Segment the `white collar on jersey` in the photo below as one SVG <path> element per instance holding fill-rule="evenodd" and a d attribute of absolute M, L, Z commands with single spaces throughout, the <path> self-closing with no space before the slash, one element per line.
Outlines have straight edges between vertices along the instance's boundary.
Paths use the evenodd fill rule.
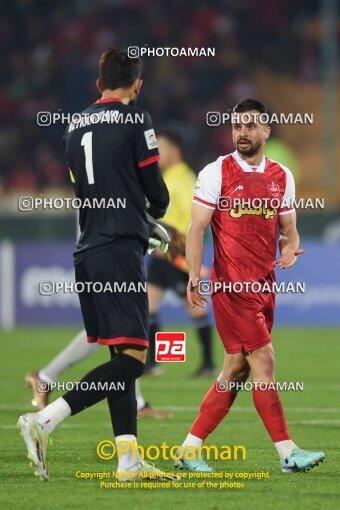
<path fill-rule="evenodd" d="M 263 158 L 261 162 L 258 166 L 254 172 L 253 168 L 243 159 L 242 159 L 237 150 L 231 154 L 235 161 L 237 162 L 244 172 L 260 173 L 264 173 L 265 168 L 266 164 L 266 160 L 265 155 Z"/>

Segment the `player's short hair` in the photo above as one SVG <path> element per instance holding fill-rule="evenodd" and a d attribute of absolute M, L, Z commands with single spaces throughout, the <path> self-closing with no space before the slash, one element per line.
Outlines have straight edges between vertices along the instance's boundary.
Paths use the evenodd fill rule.
<path fill-rule="evenodd" d="M 261 114 L 266 114 L 266 116 L 270 117 L 270 112 L 266 105 L 260 101 L 253 99 L 252 99 L 246 98 L 248 99 L 243 99 L 238 102 L 234 107 L 233 109 L 233 113 L 244 113 L 253 110 L 257 111 Z"/>
<path fill-rule="evenodd" d="M 179 132 L 177 130 L 170 128 L 164 128 L 159 130 L 158 130 L 156 134 L 156 137 L 162 137 L 164 138 L 173 145 L 179 149 L 182 155 L 184 154 L 184 144 L 183 139 Z"/>
<path fill-rule="evenodd" d="M 133 59 L 129 57 L 126 49 L 116 47 L 105 50 L 101 56 L 99 63 L 99 77 L 102 83 L 103 90 L 108 89 L 126 88 L 132 85 L 135 81 L 141 77 L 143 66 L 142 60 L 138 57 Z"/>

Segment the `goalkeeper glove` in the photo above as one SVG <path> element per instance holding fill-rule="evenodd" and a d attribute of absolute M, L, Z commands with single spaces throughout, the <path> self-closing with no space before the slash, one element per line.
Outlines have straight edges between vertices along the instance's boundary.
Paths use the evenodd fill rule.
<path fill-rule="evenodd" d="M 147 213 L 147 217 L 149 224 L 149 242 L 148 253 L 151 254 L 155 248 L 160 248 L 160 249 L 164 255 L 167 252 L 170 241 L 170 238 L 166 228 L 161 225 L 148 214 Z"/>

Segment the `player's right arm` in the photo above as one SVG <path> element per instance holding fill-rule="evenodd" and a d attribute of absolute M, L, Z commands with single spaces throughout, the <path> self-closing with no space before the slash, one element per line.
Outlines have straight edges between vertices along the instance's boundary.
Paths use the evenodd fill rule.
<path fill-rule="evenodd" d="M 200 295 L 198 291 L 198 286 L 200 278 L 200 273 L 202 262 L 204 233 L 211 220 L 212 215 L 214 211 L 194 203 L 192 207 L 191 220 L 187 236 L 186 249 L 186 257 L 189 273 L 189 280 L 187 288 L 187 298 L 191 308 L 195 304 L 204 308 L 207 299 Z"/>
<path fill-rule="evenodd" d="M 216 208 L 221 192 L 222 170 L 221 165 L 223 157 L 220 157 L 214 162 L 207 165 L 199 174 L 198 179 L 194 188 L 194 197 L 191 215 L 191 221 L 187 237 L 186 256 L 189 273 L 189 282 L 187 288 L 187 298 L 191 308 L 195 304 L 203 308 L 207 299 L 199 294 L 198 289 L 202 262 L 204 233 L 211 220 L 213 214 Z"/>

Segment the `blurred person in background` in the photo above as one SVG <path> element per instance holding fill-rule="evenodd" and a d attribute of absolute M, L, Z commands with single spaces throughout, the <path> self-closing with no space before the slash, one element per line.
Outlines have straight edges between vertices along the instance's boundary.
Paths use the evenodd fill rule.
<path fill-rule="evenodd" d="M 268 158 L 273 160 L 278 161 L 288 167 L 291 171 L 294 177 L 296 187 L 298 187 L 300 179 L 300 170 L 298 158 L 293 149 L 289 144 L 280 137 L 275 126 L 276 125 L 272 125 L 271 133 L 271 137 L 266 144 L 266 154 Z"/>
<path fill-rule="evenodd" d="M 168 261 L 159 250 L 155 250 L 150 261 L 147 274 L 150 324 L 149 337 L 150 344 L 147 363 L 144 372 L 153 375 L 160 375 L 162 370 L 155 360 L 155 334 L 162 329 L 158 313 L 165 291 L 172 289 L 181 299 L 191 317 L 199 339 L 201 348 L 201 363 L 194 375 L 199 377 L 215 375 L 215 371 L 212 354 L 212 332 L 211 321 L 208 311 L 196 306 L 192 308 L 186 305 L 186 289 L 188 281 L 188 274 L 185 259 L 178 261 L 177 267 Z M 163 177 L 170 194 L 170 205 L 163 219 L 164 223 L 173 227 L 185 235 L 189 229 L 193 190 L 196 180 L 196 175 L 184 160 L 183 142 L 180 136 L 175 130 L 169 128 L 158 131 L 157 135 L 160 157 L 160 165 Z"/>

